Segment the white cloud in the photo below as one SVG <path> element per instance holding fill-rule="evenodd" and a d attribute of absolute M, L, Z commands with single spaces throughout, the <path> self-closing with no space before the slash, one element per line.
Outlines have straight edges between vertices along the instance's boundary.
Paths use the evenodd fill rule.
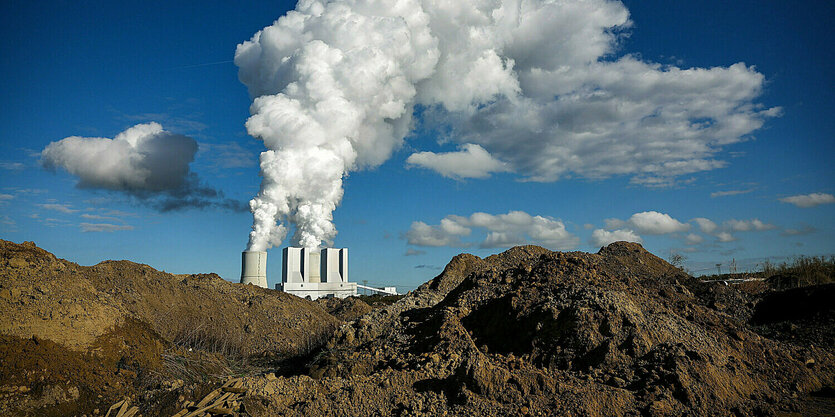
<path fill-rule="evenodd" d="M 0 204 L 6 203 L 7 202 L 15 198 L 15 196 L 10 194 L 6 194 L 0 193 Z"/>
<path fill-rule="evenodd" d="M 193 139 L 164 131 L 159 123 L 149 123 L 134 126 L 117 135 L 114 139 L 104 138 L 88 138 L 73 136 L 49 144 L 42 152 L 42 159 L 45 166 L 62 168 L 79 178 L 79 186 L 83 188 L 96 188 L 118 190 L 155 192 L 180 189 L 188 180 L 189 169 L 188 164 L 192 161 L 198 145 Z"/>
<path fill-rule="evenodd" d="M 685 231 L 689 230 L 689 225 L 678 221 L 667 214 L 654 211 L 647 211 L 633 214 L 627 222 L 641 233 L 658 235 Z"/>
<path fill-rule="evenodd" d="M 421 255 L 426 254 L 426 251 L 409 248 L 404 254 L 404 256 L 417 256 Z"/>
<path fill-rule="evenodd" d="M 694 245 L 702 243 L 704 239 L 701 235 L 690 233 L 685 238 L 685 240 L 686 244 L 690 245 Z"/>
<path fill-rule="evenodd" d="M 223 200 L 218 191 L 201 184 L 197 176 L 188 168 L 197 150 L 197 142 L 189 137 L 164 131 L 160 123 L 137 124 L 112 138 L 89 138 L 74 136 L 50 143 L 41 153 L 42 164 L 49 169 L 61 168 L 78 178 L 77 187 L 111 190 L 123 192 L 143 200 L 164 211 L 188 207 L 200 207 L 215 205 L 234 209 L 240 207 L 239 203 Z"/>
<path fill-rule="evenodd" d="M 21 170 L 25 167 L 23 163 L 15 162 L 0 162 L 0 169 L 9 170 L 15 170 L 13 171 Z"/>
<path fill-rule="evenodd" d="M 816 230 L 814 227 L 806 225 L 799 228 L 788 228 L 784 230 L 781 234 L 785 236 L 796 236 L 810 234 L 815 232 Z"/>
<path fill-rule="evenodd" d="M 715 237 L 718 242 L 732 242 L 738 240 L 734 233 L 739 232 L 766 231 L 775 229 L 778 227 L 755 218 L 747 220 L 729 219 L 719 224 L 707 218 L 700 217 L 690 220 L 697 224 L 702 233 Z M 695 234 L 690 234 L 685 237 L 685 242 L 689 245 L 695 245 L 700 243 L 704 240 L 703 237 Z"/>
<path fill-rule="evenodd" d="M 35 194 L 43 194 L 49 192 L 45 189 L 32 189 L 26 188 L 28 189 L 15 189 L 14 192 L 20 194 L 26 194 L 30 195 Z"/>
<path fill-rule="evenodd" d="M 5 226 L 4 229 L 10 230 L 14 230 L 15 229 L 17 224 L 15 220 L 6 215 L 0 215 L 0 225 Z"/>
<path fill-rule="evenodd" d="M 620 219 L 614 218 L 606 218 L 608 219 L 604 219 L 605 228 L 611 230 L 621 228 L 627 225 L 628 224 L 624 221 Z"/>
<path fill-rule="evenodd" d="M 443 220 L 441 225 L 437 226 L 431 226 L 423 222 L 415 221 L 405 235 L 409 244 L 420 246 L 430 246 L 434 247 L 443 246 L 459 247 L 464 246 L 460 239 L 460 235 L 455 233 L 455 230 L 450 230 L 443 227 Z"/>
<path fill-rule="evenodd" d="M 133 230 L 135 227 L 128 225 L 121 225 L 102 223 L 80 223 L 79 225 L 83 233 L 84 232 L 112 232 L 126 230 Z"/>
<path fill-rule="evenodd" d="M 84 213 L 86 214 L 81 214 L 80 217 L 90 220 L 100 220 L 115 221 L 119 221 L 121 220 L 115 217 L 99 215 L 92 214 L 88 214 Z"/>
<path fill-rule="evenodd" d="M 736 240 L 736 237 L 731 233 L 735 232 L 764 231 L 775 229 L 775 225 L 764 222 L 758 219 L 742 220 L 732 219 L 722 222 L 721 226 L 709 219 L 705 218 L 695 218 L 691 221 L 695 222 L 703 233 L 716 237 L 719 242 L 731 242 Z"/>
<path fill-rule="evenodd" d="M 686 231 L 689 230 L 690 225 L 679 221 L 667 214 L 654 211 L 647 211 L 633 214 L 629 219 L 625 221 L 617 218 L 608 218 L 604 220 L 605 229 L 610 230 L 620 229 L 634 231 L 641 233 L 655 235 L 666 234 Z"/>
<path fill-rule="evenodd" d="M 771 224 L 767 224 L 757 219 L 747 220 L 742 220 L 730 219 L 732 220 L 725 221 L 724 224 L 728 228 L 733 231 L 760 231 L 771 230 L 777 227 Z"/>
<path fill-rule="evenodd" d="M 835 195 L 824 193 L 813 193 L 809 194 L 792 196 L 778 199 L 779 201 L 792 204 L 798 207 L 805 208 L 813 207 L 824 204 L 830 204 L 835 203 Z"/>
<path fill-rule="evenodd" d="M 433 170 L 445 177 L 458 179 L 463 178 L 488 178 L 492 173 L 509 171 L 506 164 L 492 157 L 483 147 L 473 144 L 463 144 L 460 151 L 444 153 L 423 152 L 411 154 L 407 160 L 407 164 Z"/>
<path fill-rule="evenodd" d="M 136 217 L 137 215 L 136 213 L 120 211 L 121 210 L 107 210 L 104 214 L 108 216 L 123 217 Z"/>
<path fill-rule="evenodd" d="M 631 175 L 635 184 L 669 185 L 675 177 L 722 167 L 728 163 L 717 158 L 724 146 L 745 140 L 746 136 L 761 127 L 766 119 L 780 114 L 780 108 L 766 109 L 754 102 L 762 91 L 765 78 L 752 67 L 739 62 L 729 67 L 683 68 L 664 66 L 629 55 L 613 60 L 600 59 L 616 49 L 618 35 L 631 24 L 627 11 L 620 2 L 589 1 L 573 3 L 526 4 L 518 11 L 513 22 L 495 22 L 487 15 L 488 28 L 495 31 L 494 48 L 513 62 L 513 68 L 519 87 L 517 94 L 498 95 L 477 109 L 438 111 L 434 114 L 436 123 L 452 127 L 451 139 L 463 143 L 479 144 L 493 156 L 508 163 L 512 170 L 534 181 L 553 181 L 568 175 L 602 179 L 615 175 Z M 458 88 L 447 88 L 450 95 L 460 95 Z M 497 63 L 493 74 L 503 73 Z M 505 34 L 497 27 L 510 27 Z"/>
<path fill-rule="evenodd" d="M 73 206 L 69 205 L 70 204 L 49 203 L 44 204 L 36 204 L 37 206 L 47 210 L 51 210 L 60 212 L 68 214 L 74 213 L 80 210 L 70 208 Z"/>
<path fill-rule="evenodd" d="M 736 240 L 736 238 L 730 233 L 725 231 L 721 231 L 723 232 L 720 232 L 715 235 L 720 242 L 731 242 Z"/>
<path fill-rule="evenodd" d="M 746 190 L 734 190 L 722 191 L 712 192 L 710 195 L 711 198 L 715 198 L 720 197 L 737 195 L 749 193 L 753 191 L 753 189 L 750 189 Z"/>
<path fill-rule="evenodd" d="M 487 233 L 486 238 L 478 245 L 483 248 L 501 248 L 526 244 L 535 244 L 554 249 L 564 250 L 575 248 L 579 242 L 578 238 L 566 230 L 564 223 L 556 219 L 540 216 L 533 216 L 521 211 L 511 211 L 506 214 L 494 215 L 486 213 L 477 212 L 468 217 L 451 215 L 441 220 L 440 224 L 436 226 L 431 226 L 421 222 L 413 222 L 409 231 L 405 234 L 409 244 L 421 246 L 468 246 L 472 243 L 463 243 L 460 237 L 469 235 L 473 229 L 482 229 Z"/>
<path fill-rule="evenodd" d="M 718 226 L 716 223 L 706 218 L 696 218 L 692 221 L 696 222 L 702 232 L 707 234 L 711 234 L 717 230 Z"/>
<path fill-rule="evenodd" d="M 610 231 L 603 229 L 597 229 L 592 232 L 590 243 L 595 246 L 602 247 L 617 241 L 622 241 L 642 243 L 641 237 L 632 230 L 622 229 Z"/>

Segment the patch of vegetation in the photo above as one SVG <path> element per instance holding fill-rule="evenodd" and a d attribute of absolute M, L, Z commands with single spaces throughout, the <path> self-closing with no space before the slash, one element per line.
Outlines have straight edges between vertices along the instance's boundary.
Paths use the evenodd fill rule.
<path fill-rule="evenodd" d="M 769 289 L 780 290 L 824 284 L 835 283 L 835 256 L 822 256 L 816 257 L 800 256 L 786 262 L 776 263 L 765 261 L 762 265 L 760 271 L 729 274 L 718 274 L 700 276 L 700 279 L 707 281 L 748 279 L 752 278 L 761 280 Z"/>
<path fill-rule="evenodd" d="M 800 256 L 789 262 L 783 262 L 779 264 L 773 264 L 767 261 L 763 265 L 761 273 L 763 278 L 770 279 L 777 277 L 789 277 L 797 280 L 798 286 L 804 286 L 826 284 L 835 282 L 835 256 L 825 257 L 814 257 Z"/>

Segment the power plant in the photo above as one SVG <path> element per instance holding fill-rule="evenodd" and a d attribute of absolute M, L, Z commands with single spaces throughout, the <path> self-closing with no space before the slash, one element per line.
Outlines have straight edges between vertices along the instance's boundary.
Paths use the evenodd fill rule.
<path fill-rule="evenodd" d="M 282 281 L 274 285 L 276 289 L 305 298 L 314 299 L 326 297 L 333 297 L 344 298 L 357 295 L 357 284 L 348 281 L 348 249 L 325 248 L 317 251 L 304 248 L 288 247 L 283 249 Z"/>
<path fill-rule="evenodd" d="M 327 248 L 319 250 L 313 250 L 305 248 L 287 247 L 282 250 L 282 269 L 281 282 L 275 285 L 275 289 L 312 300 L 319 298 L 333 297 L 344 298 L 357 295 L 357 289 L 360 288 L 382 294 L 397 295 L 396 287 L 377 288 L 358 284 L 354 282 L 349 282 L 348 265 L 348 248 Z M 243 251 L 242 256 L 242 264 L 241 283 L 254 285 L 264 288 L 268 288 L 266 273 L 266 263 L 267 253 L 263 251 Z"/>

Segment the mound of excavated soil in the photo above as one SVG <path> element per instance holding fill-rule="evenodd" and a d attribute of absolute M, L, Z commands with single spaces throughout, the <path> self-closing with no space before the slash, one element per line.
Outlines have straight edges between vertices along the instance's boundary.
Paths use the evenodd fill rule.
<path fill-rule="evenodd" d="M 158 271 L 148 266 L 126 261 L 107 261 L 88 268 L 60 259 L 28 242 L 20 244 L 0 240 L 0 383 L 0 410 L 35 415 L 69 415 L 83 411 L 89 413 L 95 408 L 105 410 L 120 396 L 139 393 L 174 378 L 205 373 L 223 372 L 222 360 L 229 357 L 237 359 L 268 356 L 275 358 L 291 357 L 308 353 L 320 339 L 326 339 L 340 322 L 314 303 L 281 292 L 227 282 L 214 274 L 174 275 Z M 215 359 L 219 369 L 207 369 L 197 355 L 221 355 Z M 204 367 L 194 371 L 191 361 Z"/>
<path fill-rule="evenodd" d="M 705 303 L 703 285 L 635 244 L 619 242 L 602 249 L 598 254 L 552 252 L 536 247 L 518 247 L 484 260 L 471 255 L 458 255 L 439 276 L 392 305 L 371 312 L 338 330 L 327 346 L 309 366 L 309 374 L 285 378 L 252 378 L 247 381 L 254 415 L 497 415 L 766 415 L 781 411 L 801 411 L 801 398 L 835 382 L 835 364 L 831 350 L 780 342 L 759 336 L 745 322 Z"/>
<path fill-rule="evenodd" d="M 242 416 L 420 415 L 564 415 L 569 416 L 776 415 L 833 415 L 835 376 L 833 286 L 819 286 L 781 292 L 755 291 L 699 282 L 633 243 L 617 242 L 594 254 L 553 252 L 534 246 L 517 247 L 484 259 L 466 254 L 455 256 L 442 273 L 403 298 L 306 301 L 280 292 L 226 282 L 215 275 L 171 275 L 129 261 L 109 261 L 87 268 L 54 257 L 31 243 L 0 242 L 0 412 L 30 416 L 103 415 L 110 406 L 127 397 L 147 417 L 221 404 Z M 257 370 L 234 365 L 255 357 L 273 357 L 271 372 L 235 382 L 234 391 L 217 385 L 222 376 Z"/>
<path fill-rule="evenodd" d="M 321 298 L 314 301 L 330 314 L 344 321 L 351 321 L 362 316 L 372 310 L 372 307 L 363 301 L 356 297 L 349 297 L 344 299 L 336 298 Z"/>

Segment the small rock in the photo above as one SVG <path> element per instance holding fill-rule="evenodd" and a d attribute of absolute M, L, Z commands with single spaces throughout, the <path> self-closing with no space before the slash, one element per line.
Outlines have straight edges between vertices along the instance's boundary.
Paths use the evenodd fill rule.
<path fill-rule="evenodd" d="M 29 267 L 29 263 L 24 259 L 20 258 L 13 258 L 9 261 L 9 265 L 13 268 L 25 268 Z"/>
<path fill-rule="evenodd" d="M 626 386 L 627 385 L 626 381 L 621 378 L 617 377 L 613 377 L 611 380 L 611 384 L 620 388 L 622 388 Z"/>

